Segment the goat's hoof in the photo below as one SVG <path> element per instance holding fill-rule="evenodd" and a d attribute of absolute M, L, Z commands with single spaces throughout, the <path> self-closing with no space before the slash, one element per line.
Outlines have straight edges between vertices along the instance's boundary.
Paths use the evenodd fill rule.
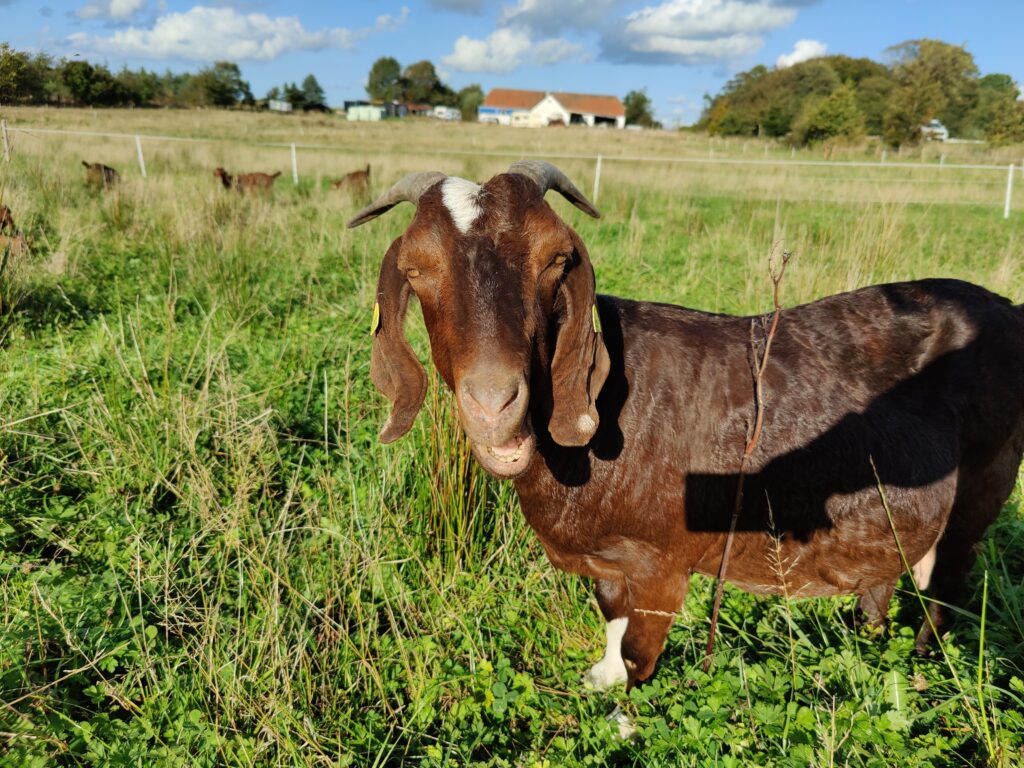
<path fill-rule="evenodd" d="M 637 727 L 629 716 L 617 705 L 613 711 L 605 719 L 617 728 L 617 739 L 621 741 L 626 741 L 632 738 L 637 732 Z"/>
<path fill-rule="evenodd" d="M 627 672 L 624 664 L 620 661 L 616 660 L 602 659 L 589 670 L 584 676 L 585 684 L 598 691 L 604 691 L 627 681 Z"/>

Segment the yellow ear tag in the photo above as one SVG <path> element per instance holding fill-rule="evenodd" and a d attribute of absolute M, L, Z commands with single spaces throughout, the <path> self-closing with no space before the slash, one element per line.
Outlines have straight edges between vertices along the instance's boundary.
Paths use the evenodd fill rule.
<path fill-rule="evenodd" d="M 373 311 L 371 325 L 371 335 L 376 335 L 380 326 L 380 310 L 379 301 L 373 306 Z"/>
<path fill-rule="evenodd" d="M 602 333 L 602 328 L 600 319 L 597 308 L 596 303 L 592 305 L 592 319 L 593 331 L 596 333 Z"/>

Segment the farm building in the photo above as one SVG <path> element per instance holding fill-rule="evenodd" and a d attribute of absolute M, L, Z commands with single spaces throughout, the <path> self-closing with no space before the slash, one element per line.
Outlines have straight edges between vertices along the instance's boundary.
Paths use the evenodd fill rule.
<path fill-rule="evenodd" d="M 348 121 L 379 121 L 385 116 L 386 112 L 385 108 L 381 106 L 361 104 L 351 106 L 346 109 Z"/>
<path fill-rule="evenodd" d="M 533 91 L 497 88 L 488 93 L 478 111 L 478 120 L 483 123 L 534 127 L 558 124 L 570 125 L 605 126 L 620 128 L 625 127 L 625 109 L 621 101 L 615 96 Z"/>

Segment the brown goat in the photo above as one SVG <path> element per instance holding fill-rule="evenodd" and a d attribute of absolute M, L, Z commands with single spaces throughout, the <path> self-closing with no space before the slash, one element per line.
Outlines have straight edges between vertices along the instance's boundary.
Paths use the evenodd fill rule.
<path fill-rule="evenodd" d="M 13 232 L 16 231 L 16 227 L 11 210 L 8 206 L 0 204 L 0 232 L 7 231 Z"/>
<path fill-rule="evenodd" d="M 7 260 L 11 257 L 21 257 L 27 255 L 29 251 L 29 244 L 27 239 L 22 232 L 14 235 L 10 236 L 0 234 L 0 272 L 2 272 L 2 267 L 7 265 Z"/>
<path fill-rule="evenodd" d="M 365 196 L 369 194 L 370 177 L 371 169 L 368 163 L 365 169 L 351 172 L 341 178 L 331 182 L 331 188 L 334 190 L 349 192 L 356 196 Z"/>
<path fill-rule="evenodd" d="M 694 572 L 716 576 L 730 528 L 741 458 L 754 416 L 752 338 L 764 350 L 760 318 L 715 315 L 675 306 L 595 295 L 593 269 L 582 239 L 543 201 L 544 191 L 554 188 L 587 214 L 599 215 L 567 178 L 549 163 L 521 162 L 481 186 L 437 173 L 410 175 L 356 216 L 349 227 L 370 220 L 404 200 L 417 204 L 417 214 L 384 255 L 379 280 L 370 376 L 394 405 L 380 438 L 388 443 L 408 431 L 424 398 L 427 377 L 402 332 L 406 306 L 414 293 L 421 304 L 435 366 L 455 395 L 461 423 L 483 468 L 498 478 L 512 478 L 526 518 L 555 568 L 595 578 L 598 603 L 607 622 L 606 655 L 588 674 L 598 688 L 625 681 L 629 688 L 651 675 Z M 805 597 L 856 594 L 871 621 L 883 625 L 896 582 L 906 570 L 878 490 L 881 483 L 899 541 L 922 586 L 930 582 L 932 619 L 941 628 L 945 604 L 954 601 L 976 556 L 973 550 L 1012 492 L 1024 449 L 1024 308 L 968 282 L 934 279 L 869 287 L 784 311 L 763 378 L 766 407 L 760 440 L 750 458 L 727 579 L 752 593 Z M 926 623 L 918 637 L 921 648 L 931 637 Z"/>
<path fill-rule="evenodd" d="M 86 169 L 86 183 L 93 188 L 99 188 L 110 189 L 120 181 L 119 173 L 115 169 L 100 163 L 90 163 L 83 161 L 81 162 Z"/>
<path fill-rule="evenodd" d="M 280 171 L 270 174 L 255 172 L 233 176 L 224 169 L 218 166 L 213 173 L 214 177 L 218 179 L 226 189 L 234 189 L 241 193 L 257 191 L 262 192 L 269 192 L 272 188 L 275 180 L 281 175 Z"/>

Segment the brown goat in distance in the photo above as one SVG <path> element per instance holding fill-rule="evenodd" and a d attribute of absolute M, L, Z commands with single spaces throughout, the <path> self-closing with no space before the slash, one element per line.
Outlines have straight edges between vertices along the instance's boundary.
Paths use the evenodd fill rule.
<path fill-rule="evenodd" d="M 115 169 L 100 163 L 90 163 L 83 161 L 81 162 L 86 169 L 86 183 L 93 188 L 101 188 L 108 189 L 112 187 L 120 181 L 119 173 Z"/>
<path fill-rule="evenodd" d="M 218 166 L 213 173 L 214 177 L 218 179 L 226 189 L 234 189 L 239 192 L 250 192 L 254 191 L 267 192 L 271 190 L 276 179 L 281 175 L 280 171 L 270 174 L 255 172 L 233 176 L 224 169 Z"/>
<path fill-rule="evenodd" d="M 27 238 L 21 233 L 9 236 L 0 234 L 0 275 L 3 271 L 3 267 L 6 267 L 9 257 L 22 257 L 29 253 L 29 244 Z"/>
<path fill-rule="evenodd" d="M 16 231 L 16 227 L 11 210 L 8 206 L 0 204 L 0 232 L 7 231 L 13 232 Z"/>
<path fill-rule="evenodd" d="M 369 192 L 371 168 L 369 162 L 364 169 L 351 172 L 341 178 L 331 182 L 331 189 L 339 191 L 345 191 L 357 196 L 366 196 Z"/>
<path fill-rule="evenodd" d="M 602 688 L 623 681 L 630 687 L 650 676 L 695 572 L 716 576 L 732 519 L 740 462 L 753 420 L 752 344 L 764 346 L 764 324 L 757 318 L 711 314 L 671 305 L 595 295 L 593 267 L 582 239 L 543 200 L 546 190 L 555 189 L 591 217 L 600 215 L 564 175 L 548 163 L 520 162 L 481 185 L 438 173 L 410 175 L 357 215 L 348 226 L 360 225 L 405 200 L 417 205 L 416 215 L 384 256 L 379 278 L 370 376 L 394 405 L 380 436 L 387 443 L 408 432 L 425 396 L 427 377 L 402 332 L 406 306 L 414 293 L 420 301 L 435 366 L 455 396 L 461 423 L 480 464 L 495 477 L 512 479 L 526 519 L 555 567 L 595 579 L 598 604 L 607 622 L 605 656 L 588 672 L 591 683 Z M 766 405 L 760 439 L 746 466 L 745 486 L 726 579 L 748 591 L 794 598 L 854 594 L 871 621 L 883 625 L 896 582 L 905 571 L 893 530 L 922 586 L 931 585 L 930 618 L 941 628 L 975 558 L 975 547 L 1013 490 L 1024 449 L 1024 308 L 968 282 L 934 279 L 869 287 L 784 310 L 762 378 Z M 917 637 L 920 648 L 932 637 L 927 622 Z M 880 501 L 879 482 L 892 512 L 892 526 Z"/>

